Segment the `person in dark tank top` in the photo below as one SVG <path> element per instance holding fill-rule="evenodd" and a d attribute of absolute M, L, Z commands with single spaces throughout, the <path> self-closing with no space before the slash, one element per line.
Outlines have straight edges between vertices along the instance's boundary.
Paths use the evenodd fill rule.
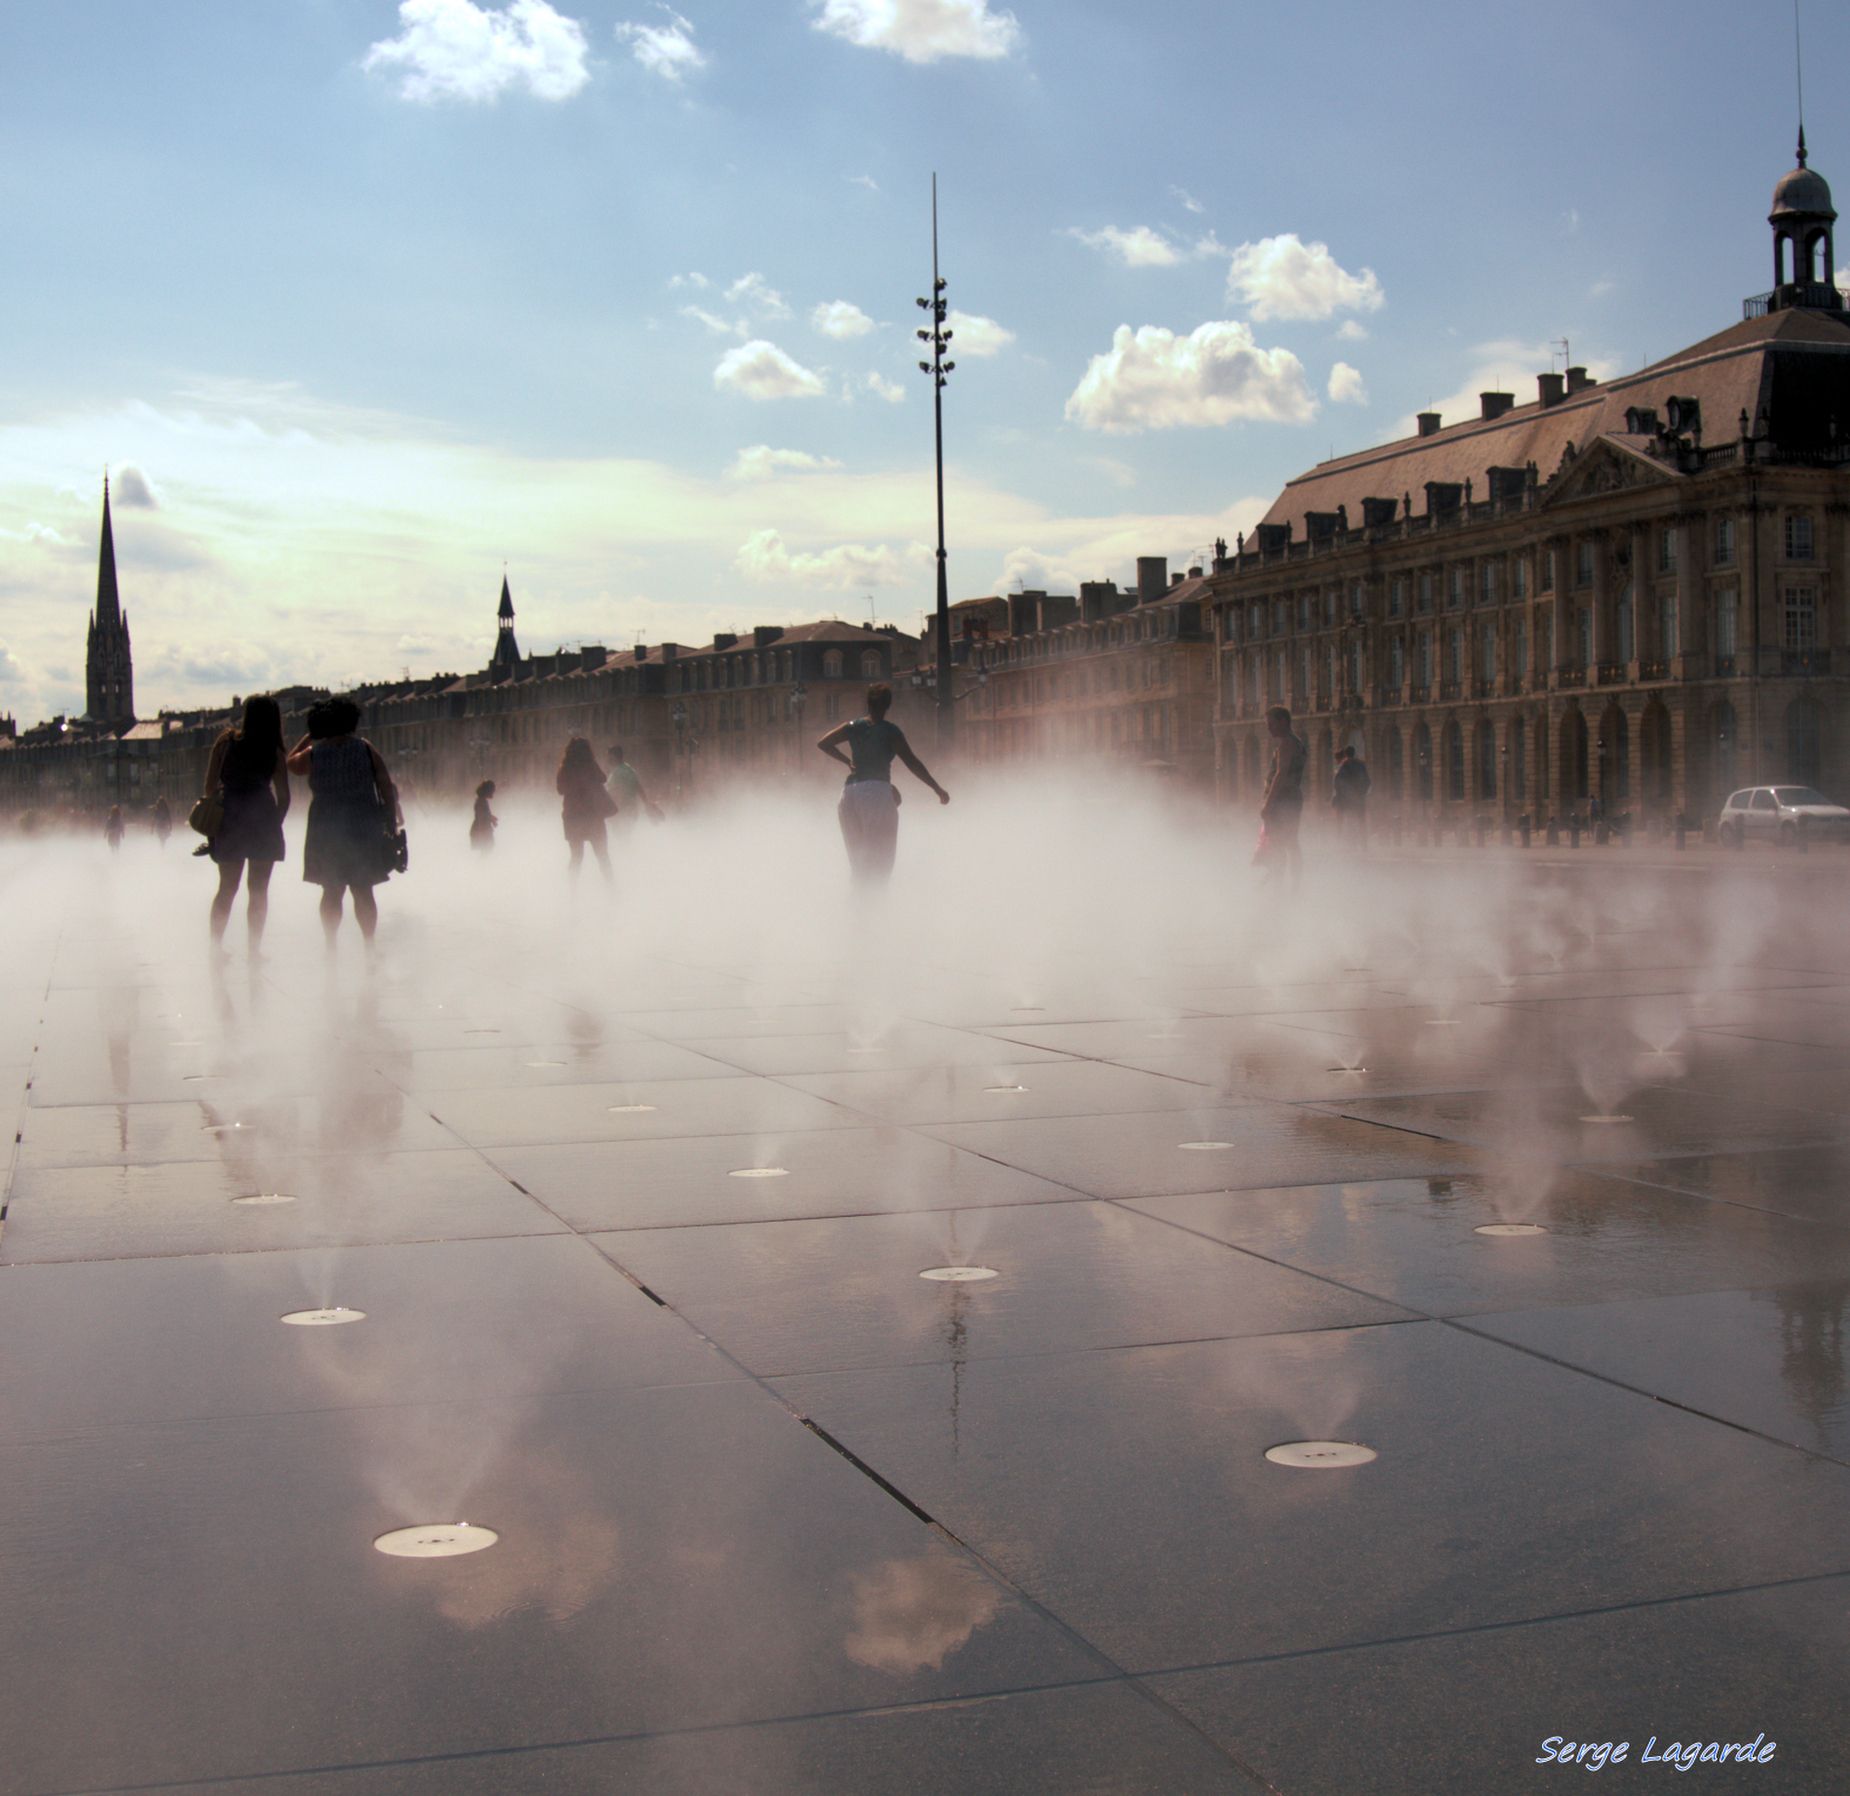
<path fill-rule="evenodd" d="M 882 883 L 890 876 L 896 855 L 898 794 L 891 782 L 891 767 L 896 758 L 947 805 L 950 797 L 911 750 L 903 731 L 886 717 L 892 701 L 891 687 L 881 682 L 867 688 L 867 716 L 832 729 L 816 744 L 821 751 L 849 768 L 837 811 L 853 877 L 857 883 Z"/>

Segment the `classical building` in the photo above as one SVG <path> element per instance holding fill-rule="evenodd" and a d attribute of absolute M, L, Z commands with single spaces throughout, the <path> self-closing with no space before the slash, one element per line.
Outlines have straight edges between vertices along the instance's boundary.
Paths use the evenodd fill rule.
<path fill-rule="evenodd" d="M 100 539 L 96 603 L 89 620 L 86 667 L 86 720 L 112 730 L 122 730 L 135 723 L 132 652 L 128 622 L 120 604 L 108 486 L 106 476 Z"/>
<path fill-rule="evenodd" d="M 1352 743 L 1372 765 L 1376 811 L 1564 819 L 1599 800 L 1608 815 L 1709 820 L 1735 786 L 1786 780 L 1850 794 L 1850 315 L 1835 284 L 1832 197 L 1800 140 L 1798 165 L 1776 185 L 1771 216 L 1775 286 L 1745 302 L 1742 321 L 1635 374 L 1599 384 L 1578 367 L 1539 376 L 1533 401 L 1487 391 L 1476 418 L 1453 423 L 1421 413 L 1416 436 L 1321 464 L 1290 482 L 1254 532 L 1210 574 L 1219 694 L 1213 734 L 1218 785 L 1227 796 L 1255 799 L 1265 776 L 1264 710 L 1287 703 L 1312 742 L 1314 801 L 1327 793 L 1334 749 Z"/>
<path fill-rule="evenodd" d="M 1026 592 L 959 605 L 966 648 L 959 698 L 960 749 L 978 760 L 1000 763 L 1048 758 L 1065 763 L 1105 763 L 1173 776 L 1201 786 L 1211 781 L 1215 659 L 1207 601 L 1212 589 L 1200 566 L 1170 578 L 1165 557 L 1140 557 L 1136 589 L 1124 592 L 1111 582 L 1082 583 L 1077 597 Z"/>

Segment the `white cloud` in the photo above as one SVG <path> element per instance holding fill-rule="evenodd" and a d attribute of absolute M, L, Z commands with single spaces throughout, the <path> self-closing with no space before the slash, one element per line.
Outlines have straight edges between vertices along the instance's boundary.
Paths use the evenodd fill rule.
<path fill-rule="evenodd" d="M 725 298 L 767 317 L 784 318 L 790 316 L 790 308 L 781 294 L 769 286 L 762 274 L 752 271 L 738 278 L 726 289 Z"/>
<path fill-rule="evenodd" d="M 825 389 L 821 379 L 768 340 L 754 339 L 727 351 L 715 368 L 713 378 L 716 389 L 734 391 L 756 401 L 821 395 Z"/>
<path fill-rule="evenodd" d="M 1419 409 L 1437 411 L 1448 426 L 1480 417 L 1480 394 L 1485 391 L 1511 391 L 1520 406 L 1537 398 L 1534 374 L 1552 367 L 1551 357 L 1560 353 L 1558 344 L 1498 338 L 1474 345 L 1469 352 L 1472 365 L 1458 389 Z M 1594 379 L 1609 379 L 1620 369 L 1613 357 L 1581 357 Z M 1417 427 L 1413 412 L 1399 420 L 1397 434 L 1412 435 Z"/>
<path fill-rule="evenodd" d="M 0 527 L 0 540 L 31 544 L 40 544 L 52 547 L 65 547 L 70 540 L 54 527 L 35 521 L 29 523 L 22 529 L 17 530 Z"/>
<path fill-rule="evenodd" d="M 884 377 L 877 372 L 871 371 L 864 377 L 863 388 L 887 403 L 898 404 L 905 400 L 906 390 L 903 386 Z"/>
<path fill-rule="evenodd" d="M 876 181 L 870 176 L 864 173 L 845 177 L 850 183 L 862 186 L 872 193 L 879 193 L 880 189 Z"/>
<path fill-rule="evenodd" d="M 861 336 L 875 329 L 875 321 L 849 301 L 837 300 L 819 304 L 811 311 L 810 320 L 813 329 L 823 335 L 840 341 Z"/>
<path fill-rule="evenodd" d="M 1328 380 L 1327 391 L 1331 402 L 1364 405 L 1368 404 L 1368 395 L 1362 373 L 1351 365 L 1339 360 L 1334 364 Z"/>
<path fill-rule="evenodd" d="M 492 102 L 510 87 L 523 87 L 537 98 L 558 102 L 577 94 L 589 81 L 586 34 L 576 21 L 561 15 L 545 0 L 514 0 L 500 9 L 475 4 L 473 0 L 400 0 L 398 36 L 372 44 L 363 61 L 364 69 L 400 72 L 400 97 L 425 104 L 443 101 Z"/>
<path fill-rule="evenodd" d="M 946 326 L 953 338 L 951 347 L 953 355 L 982 358 L 993 357 L 1015 340 L 1015 333 L 984 316 L 969 314 L 953 309 L 947 313 Z"/>
<path fill-rule="evenodd" d="M 716 335 L 745 337 L 748 329 L 742 321 L 729 320 L 697 305 L 688 305 L 681 308 L 682 314 L 696 320 Z"/>
<path fill-rule="evenodd" d="M 688 20 L 664 6 L 665 24 L 650 24 L 634 21 L 619 22 L 615 27 L 616 37 L 628 44 L 635 59 L 643 68 L 673 83 L 679 83 L 688 74 L 706 66 L 708 57 L 694 42 L 694 25 Z"/>
<path fill-rule="evenodd" d="M 1169 193 L 1190 213 L 1199 215 L 1205 212 L 1205 205 L 1180 186 L 1170 185 Z"/>
<path fill-rule="evenodd" d="M 993 59 L 1007 56 L 1023 42 L 1021 27 L 1012 13 L 991 11 L 987 0 L 817 0 L 814 28 L 857 45 L 889 51 L 917 64 L 949 57 Z"/>
<path fill-rule="evenodd" d="M 766 480 L 783 473 L 829 472 L 839 470 L 843 464 L 836 459 L 814 455 L 807 452 L 759 444 L 740 450 L 727 471 L 730 478 L 742 480 Z"/>
<path fill-rule="evenodd" d="M 712 284 L 704 274 L 697 272 L 690 272 L 686 274 L 677 274 L 671 277 L 667 284 L 671 290 L 687 289 L 700 290 L 707 290 Z"/>
<path fill-rule="evenodd" d="M 1260 349 L 1246 323 L 1231 321 L 1205 323 L 1185 337 L 1161 327 L 1117 327 L 1109 352 L 1094 357 L 1066 405 L 1065 416 L 1084 427 L 1112 432 L 1220 425 L 1242 419 L 1303 423 L 1315 414 L 1316 403 L 1298 358 L 1287 349 Z"/>
<path fill-rule="evenodd" d="M 1343 321 L 1336 333 L 1339 340 L 1350 342 L 1358 342 L 1368 340 L 1370 335 L 1368 329 L 1358 320 L 1352 318 Z"/>
<path fill-rule="evenodd" d="M 139 467 L 133 464 L 124 464 L 114 471 L 111 486 L 112 496 L 117 507 L 157 510 L 161 502 L 159 493 Z"/>
<path fill-rule="evenodd" d="M 1240 245 L 1233 253 L 1228 278 L 1228 297 L 1246 303 L 1255 319 L 1327 319 L 1339 311 L 1375 311 L 1385 302 L 1377 278 L 1370 269 L 1353 275 L 1339 265 L 1323 242 L 1304 244 L 1294 232 Z"/>
<path fill-rule="evenodd" d="M 1170 239 L 1150 227 L 1139 225 L 1128 230 L 1108 225 L 1092 231 L 1070 227 L 1066 233 L 1082 243 L 1113 256 L 1126 267 L 1164 267 L 1176 265 L 1182 258 L 1181 253 Z"/>
<path fill-rule="evenodd" d="M 790 551 L 777 529 L 766 528 L 755 531 L 735 554 L 734 567 L 748 578 L 760 581 L 792 581 L 821 588 L 843 589 L 900 584 L 928 558 L 924 544 L 914 543 L 902 547 L 846 543 L 821 551 Z"/>

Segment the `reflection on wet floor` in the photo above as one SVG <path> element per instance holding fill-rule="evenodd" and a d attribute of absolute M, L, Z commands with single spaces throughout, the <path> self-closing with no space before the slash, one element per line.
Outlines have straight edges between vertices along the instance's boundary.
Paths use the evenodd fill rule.
<path fill-rule="evenodd" d="M 1815 1788 L 1850 1784 L 1850 1749 L 1806 1670 L 1770 1687 L 1750 1659 L 1821 1639 L 1816 1591 L 1850 1608 L 1850 1123 L 1849 954 L 1809 883 L 1576 875 L 1574 884 L 1380 864 L 1368 879 L 1324 882 L 1284 921 L 1254 906 L 1218 838 L 1127 815 L 1123 875 L 1075 867 L 1076 812 L 1029 820 L 973 806 L 946 823 L 1043 928 L 974 927 L 964 873 L 921 854 L 881 920 L 844 911 L 832 861 L 790 859 L 807 822 L 740 821 L 792 883 L 740 895 L 709 834 L 643 836 L 611 908 L 531 889 L 438 846 L 386 894 L 379 956 L 325 955 L 279 900 L 262 962 L 204 957 L 201 891 L 123 851 L 134 893 L 72 865 L 16 918 L 20 955 L 0 976 L 0 1088 L 17 1120 L 0 1242 L 0 1568 L 19 1595 L 0 1623 L 0 1738 L 26 1742 L 6 1774 L 34 1791 L 335 1775 L 357 1795 L 506 1788 L 504 1753 L 582 1751 L 560 1789 L 619 1787 L 672 1763 L 753 1791 L 884 1788 L 899 1750 L 968 1788 L 1237 1790 L 1363 1787 L 1348 1770 L 1391 1756 L 1442 1789 L 1446 1725 L 1389 1663 L 1409 1649 L 1490 1665 L 1509 1638 L 1565 1716 L 1625 1693 L 1641 1714 L 1693 1640 L 1714 1688 L 1750 1687 L 1807 1748 Z M 1144 927 L 1159 888 L 1215 927 Z M 1312 1730 L 1261 1700 L 1283 1683 Z M 1705 1616 L 1752 1607 L 1739 1639 Z M 1357 1708 L 1355 1677 L 1398 1695 Z"/>

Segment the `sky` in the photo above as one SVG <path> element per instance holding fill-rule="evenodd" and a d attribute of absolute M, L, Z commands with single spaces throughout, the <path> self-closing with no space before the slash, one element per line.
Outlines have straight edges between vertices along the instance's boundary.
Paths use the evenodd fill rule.
<path fill-rule="evenodd" d="M 13 0 L 0 11 L 0 199 L 10 277 L 0 285 L 0 708 L 26 720 L 83 709 L 83 650 L 106 465 L 142 715 L 277 685 L 469 670 L 487 662 L 504 564 L 526 647 L 708 640 L 715 630 L 833 615 L 918 627 L 934 595 L 933 398 L 914 335 L 930 280 L 932 173 L 954 337 L 944 423 L 951 598 L 1131 575 L 1140 553 L 1184 566 L 1255 521 L 1288 478 L 1327 456 L 1406 434 L 1416 409 L 1463 416 L 1486 386 L 1528 397 L 1561 354 L 1610 376 L 1723 329 L 1772 278 L 1766 207 L 1793 154 L 1796 112 L 1791 16 L 1721 0 L 1562 0 L 1554 6 L 1153 0 L 627 0 Z M 1850 133 L 1834 100 L 1850 53 L 1850 10 L 1812 3 L 1804 19 L 1812 166 L 1850 182 Z"/>

